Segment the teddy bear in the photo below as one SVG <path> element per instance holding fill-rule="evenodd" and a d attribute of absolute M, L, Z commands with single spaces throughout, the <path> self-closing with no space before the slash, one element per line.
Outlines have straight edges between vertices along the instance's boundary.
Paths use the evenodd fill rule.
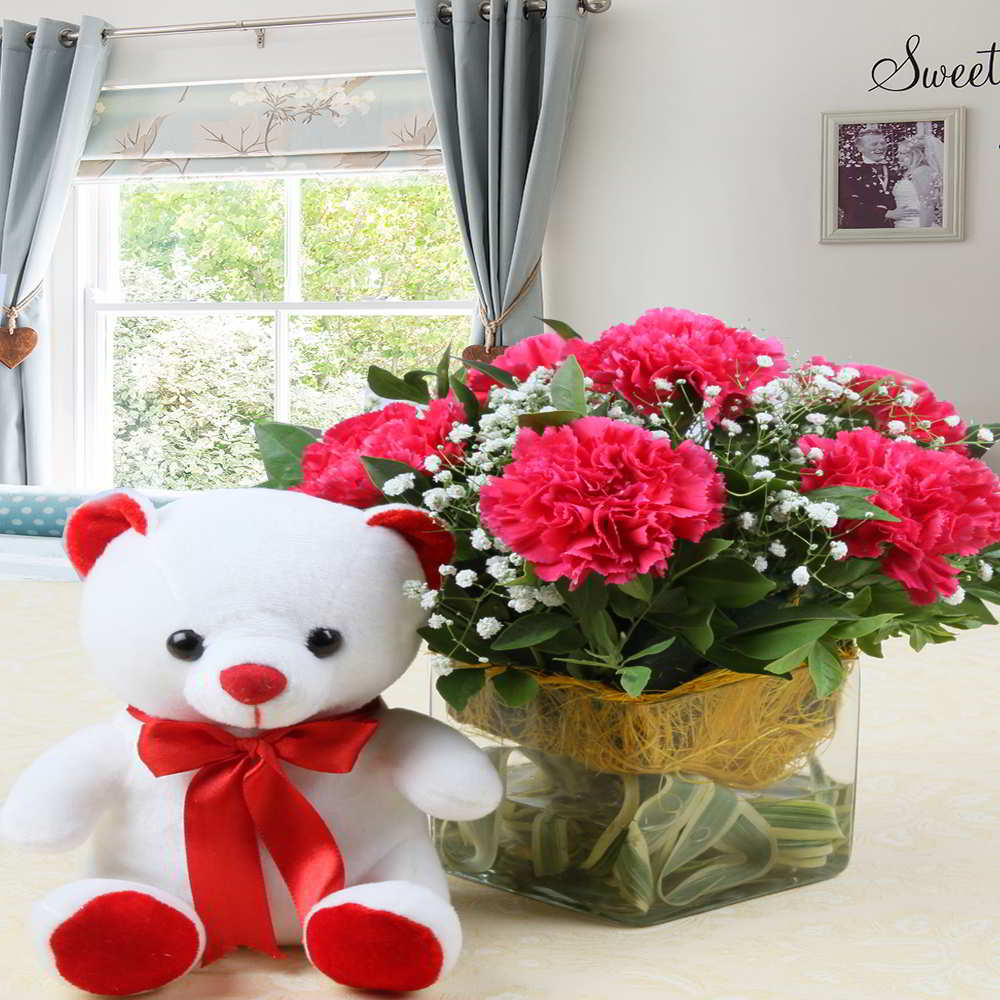
<path fill-rule="evenodd" d="M 83 578 L 80 633 L 98 677 L 128 706 L 109 722 L 83 729 L 44 753 L 18 779 L 0 811 L 0 836 L 20 845 L 59 852 L 91 840 L 87 876 L 56 889 L 34 906 L 30 927 L 46 965 L 66 982 L 97 995 L 129 995 L 161 987 L 241 945 L 278 957 L 280 945 L 302 945 L 314 967 L 342 985 L 398 992 L 425 988 L 449 971 L 461 950 L 461 931 L 425 817 L 467 821 L 491 813 L 501 799 L 500 778 L 486 754 L 456 730 L 423 714 L 386 707 L 379 695 L 406 670 L 417 653 L 424 610 L 404 596 L 404 582 L 421 578 L 433 589 L 453 553 L 453 537 L 425 512 L 399 504 L 361 510 L 292 491 L 237 489 L 187 495 L 158 509 L 139 492 L 120 491 L 93 498 L 69 517 L 64 540 L 70 561 Z"/>

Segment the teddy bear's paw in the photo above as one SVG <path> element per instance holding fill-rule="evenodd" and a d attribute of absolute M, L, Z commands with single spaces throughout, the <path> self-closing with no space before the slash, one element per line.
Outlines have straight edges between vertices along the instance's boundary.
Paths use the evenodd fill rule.
<path fill-rule="evenodd" d="M 444 898 L 424 887 L 408 881 L 385 881 L 354 886 L 328 896 L 313 907 L 306 919 L 303 940 L 309 959 L 317 969 L 341 984 L 361 989 L 401 992 L 422 989 L 434 983 L 454 965 L 461 947 L 461 929 L 456 912 Z"/>
<path fill-rule="evenodd" d="M 36 904 L 32 914 L 32 929 L 44 962 L 53 972 L 77 988 L 98 995 L 125 996 L 157 989 L 188 973 L 200 959 L 206 941 L 203 926 L 191 906 L 159 889 L 126 881 L 106 879 L 87 879 L 61 886 Z"/>

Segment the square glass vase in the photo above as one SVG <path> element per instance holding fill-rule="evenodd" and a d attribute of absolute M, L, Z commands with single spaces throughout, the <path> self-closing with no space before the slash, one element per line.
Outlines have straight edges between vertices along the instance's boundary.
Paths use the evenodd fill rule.
<path fill-rule="evenodd" d="M 473 822 L 432 820 L 434 840 L 445 869 L 452 875 L 628 925 L 649 926 L 740 901 L 832 878 L 845 869 L 850 856 L 854 813 L 859 701 L 856 662 L 851 660 L 841 689 L 826 698 L 817 697 L 805 667 L 784 678 L 714 671 L 676 691 L 634 699 L 596 684 L 542 676 L 539 695 L 525 707 L 506 706 L 489 683 L 458 713 L 433 694 L 432 711 L 461 730 L 488 753 L 501 775 L 505 794 L 496 812 Z"/>

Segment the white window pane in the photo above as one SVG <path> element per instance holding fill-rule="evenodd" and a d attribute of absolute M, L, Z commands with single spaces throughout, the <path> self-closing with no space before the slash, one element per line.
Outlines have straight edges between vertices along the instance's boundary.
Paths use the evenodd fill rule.
<path fill-rule="evenodd" d="M 115 485 L 127 486 L 190 489 L 251 485 L 264 480 L 252 428 L 256 421 L 273 419 L 274 319 L 234 314 L 188 314 L 169 316 L 121 316 L 113 329 L 113 416 Z"/>
<path fill-rule="evenodd" d="M 324 429 L 334 423 L 362 411 L 368 366 L 376 365 L 400 375 L 411 369 L 434 369 L 444 350 L 451 342 L 453 353 L 459 354 L 467 342 L 470 322 L 468 316 L 398 316 L 392 317 L 293 316 L 288 330 L 291 379 L 291 419 L 295 423 Z"/>
<path fill-rule="evenodd" d="M 284 184 L 277 180 L 237 180 L 231 181 L 136 182 L 122 185 L 120 199 L 120 283 L 126 301 L 276 301 L 284 296 Z"/>

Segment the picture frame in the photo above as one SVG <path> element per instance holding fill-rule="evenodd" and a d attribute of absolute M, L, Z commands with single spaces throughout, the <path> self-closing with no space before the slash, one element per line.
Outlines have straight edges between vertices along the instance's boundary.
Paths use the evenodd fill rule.
<path fill-rule="evenodd" d="M 965 111 L 963 107 L 936 109 L 873 110 L 823 113 L 823 147 L 821 243 L 960 241 L 965 235 L 964 175 L 965 171 Z"/>

